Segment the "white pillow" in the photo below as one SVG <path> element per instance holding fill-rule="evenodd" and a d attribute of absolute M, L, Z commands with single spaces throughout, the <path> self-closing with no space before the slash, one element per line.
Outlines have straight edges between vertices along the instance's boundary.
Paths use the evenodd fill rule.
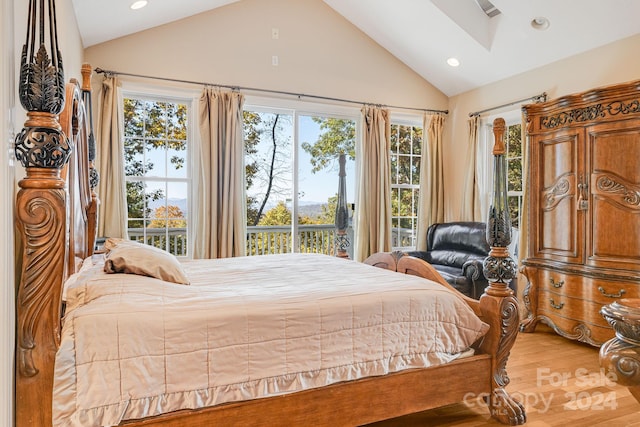
<path fill-rule="evenodd" d="M 148 276 L 169 282 L 188 285 L 189 281 L 185 272 L 177 258 L 173 254 L 158 248 L 138 242 L 120 239 L 109 239 L 104 243 L 107 250 L 104 267 L 104 271 L 108 273 L 122 273 Z"/>

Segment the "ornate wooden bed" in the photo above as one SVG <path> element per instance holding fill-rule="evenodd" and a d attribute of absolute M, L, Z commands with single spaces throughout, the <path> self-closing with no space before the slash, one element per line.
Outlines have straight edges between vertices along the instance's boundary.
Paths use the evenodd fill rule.
<path fill-rule="evenodd" d="M 94 150 L 88 146 L 91 135 L 91 115 L 84 101 L 90 93 L 91 68 L 87 65 L 83 69 L 83 84 L 73 81 L 66 85 L 66 105 L 60 116 L 61 131 L 70 141 L 65 151 L 65 138 L 53 137 L 43 143 L 36 140 L 37 133 L 57 128 L 56 114 L 29 111 L 23 138 L 16 143 L 16 153 L 26 169 L 26 178 L 20 181 L 16 203 L 17 223 L 22 248 L 17 295 L 16 381 L 16 426 L 50 426 L 52 422 L 52 392 L 54 377 L 54 359 L 60 343 L 62 302 L 61 291 L 63 281 L 78 269 L 82 260 L 92 255 L 95 241 L 97 199 L 94 192 L 96 173 L 91 170 Z M 221 425 L 296 425 L 311 426 L 360 425 L 463 401 L 466 396 L 485 395 L 492 416 L 505 424 L 518 425 L 525 422 L 524 408 L 507 394 L 505 387 L 509 381 L 505 368 L 510 350 L 516 338 L 518 323 L 517 301 L 507 284 L 515 273 L 515 266 L 506 249 L 510 239 L 510 226 L 499 208 L 492 212 L 488 236 L 493 249 L 486 264 L 490 285 L 478 302 L 460 295 L 478 317 L 490 326 L 489 332 L 474 344 L 475 355 L 435 367 L 405 370 L 396 373 L 350 381 L 284 395 L 226 404 L 195 410 L 183 410 L 140 420 L 124 421 L 122 425 L 204 426 Z M 379 267 L 429 278 L 456 292 L 424 261 L 398 253 L 380 253 L 372 256 L 365 262 Z M 504 122 L 496 122 L 496 166 L 499 170 L 503 153 Z M 72 152 L 69 162 L 43 163 L 43 161 L 64 157 L 64 151 Z"/>
<path fill-rule="evenodd" d="M 507 244 L 502 221 L 495 221 L 492 257 L 488 270 L 493 273 L 491 284 L 478 302 L 460 295 L 479 317 L 491 327 L 488 333 L 476 346 L 476 355 L 433 368 L 413 369 L 279 396 L 228 404 L 196 410 L 180 411 L 142 420 L 124 422 L 123 425 L 207 426 L 220 424 L 247 425 L 359 425 L 462 401 L 471 393 L 475 396 L 485 394 L 493 417 L 507 424 L 515 425 L 525 423 L 524 407 L 509 397 L 504 388 L 509 381 L 505 368 L 510 349 L 516 337 L 518 318 L 517 302 L 507 284 L 515 268 L 506 251 Z M 16 356 L 16 406 L 18 426 L 51 426 L 52 389 L 55 355 L 60 342 L 61 308 L 61 287 L 64 280 L 78 268 L 79 261 L 91 255 L 94 246 L 97 200 L 89 185 L 90 163 L 87 142 L 90 132 L 82 91 L 76 81 L 67 84 L 66 106 L 61 115 L 62 132 L 70 137 L 73 149 L 70 162 L 59 167 L 40 167 L 26 162 L 27 177 L 21 181 L 16 204 L 18 226 L 23 245 L 17 309 L 18 325 Z M 365 262 L 380 267 L 429 278 L 450 287 L 430 265 L 421 260 L 398 253 L 380 253 L 372 256 Z M 90 66 L 83 68 L 85 94 L 89 90 Z M 496 138 L 501 141 L 504 128 L 497 125 Z M 53 125 L 39 122 L 36 127 Z"/>

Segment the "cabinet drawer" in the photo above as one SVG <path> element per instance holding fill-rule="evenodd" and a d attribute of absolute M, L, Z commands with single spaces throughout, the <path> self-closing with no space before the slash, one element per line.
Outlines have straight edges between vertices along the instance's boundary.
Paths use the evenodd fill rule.
<path fill-rule="evenodd" d="M 538 270 L 538 286 L 540 291 L 544 291 L 556 293 L 560 295 L 567 295 L 571 296 L 582 297 L 584 288 L 583 281 L 583 277 L 573 275 L 554 271 L 540 269 L 542 270 Z"/>
<path fill-rule="evenodd" d="M 619 282 L 599 280 L 594 280 L 591 286 L 589 286 L 590 295 L 588 297 L 589 299 L 602 305 L 607 305 L 621 298 L 636 298 L 640 297 L 640 284 L 629 282 Z"/>
<path fill-rule="evenodd" d="M 629 281 L 609 280 L 542 269 L 538 271 L 538 284 L 540 292 L 547 292 L 554 293 L 561 296 L 565 296 L 582 299 L 595 303 L 600 306 L 609 304 L 621 298 L 636 298 L 640 297 L 640 283 Z"/>
<path fill-rule="evenodd" d="M 550 317 L 558 316 L 563 318 L 576 320 L 587 324 L 607 328 L 611 327 L 600 313 L 600 309 L 604 305 L 591 301 L 559 294 L 554 292 L 545 292 L 540 293 L 538 302 L 539 306 L 539 312 Z"/>

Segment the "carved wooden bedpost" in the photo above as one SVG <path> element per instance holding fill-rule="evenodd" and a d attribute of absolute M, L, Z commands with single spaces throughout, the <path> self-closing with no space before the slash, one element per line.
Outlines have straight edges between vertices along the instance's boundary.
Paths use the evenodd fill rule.
<path fill-rule="evenodd" d="M 27 119 L 23 129 L 15 139 L 15 156 L 26 169 L 26 177 L 19 182 L 20 189 L 16 201 L 16 222 L 22 247 L 22 266 L 17 294 L 16 377 L 16 426 L 51 426 L 51 411 L 54 358 L 60 339 L 61 290 L 59 286 L 65 274 L 65 253 L 67 249 L 66 198 L 65 184 L 60 175 L 61 168 L 66 164 L 72 149 L 59 124 L 58 115 L 64 106 L 65 88 L 62 60 L 58 49 L 54 0 L 38 2 L 30 0 L 27 36 L 22 50 L 19 89 L 21 105 L 27 110 Z M 51 52 L 47 52 L 46 38 L 49 42 Z"/>
<path fill-rule="evenodd" d="M 508 285 L 517 273 L 516 264 L 510 256 L 507 248 L 511 240 L 511 228 L 507 200 L 506 148 L 504 140 L 505 128 L 505 121 L 499 117 L 493 124 L 495 140 L 494 151 L 494 177 L 492 201 L 490 208 L 487 226 L 487 241 L 492 249 L 484 262 L 483 269 L 485 277 L 489 280 L 489 285 L 480 299 L 480 310 L 485 313 L 501 313 L 500 317 L 494 317 L 490 332 L 481 346 L 485 349 L 494 349 L 491 353 L 496 355 L 492 362 L 493 377 L 492 392 L 488 402 L 492 416 L 506 424 L 515 425 L 522 424 L 527 420 L 523 406 L 508 395 L 504 388 L 510 382 L 505 369 L 509 354 L 517 335 L 519 321 L 518 314 L 518 302 Z M 492 319 L 485 316 L 485 321 Z"/>
<path fill-rule="evenodd" d="M 339 159 L 339 164 L 340 168 L 339 173 L 339 186 L 338 197 L 335 215 L 336 237 L 336 256 L 342 258 L 349 258 L 347 251 L 347 249 L 350 245 L 349 239 L 347 234 L 347 230 L 349 223 L 349 216 L 346 199 L 346 174 L 345 165 L 346 161 L 345 154 L 340 154 Z"/>
<path fill-rule="evenodd" d="M 99 181 L 99 174 L 95 167 L 96 147 L 95 138 L 93 132 L 93 117 L 91 91 L 91 79 L 92 69 L 90 65 L 85 63 L 81 67 L 82 81 L 82 89 L 84 104 L 87 111 L 87 118 L 89 126 L 88 145 L 89 175 L 89 181 L 91 192 L 91 202 L 87 211 L 88 224 L 87 243 L 87 254 L 92 254 L 94 249 L 97 235 L 97 220 L 99 200 L 96 191 Z"/>

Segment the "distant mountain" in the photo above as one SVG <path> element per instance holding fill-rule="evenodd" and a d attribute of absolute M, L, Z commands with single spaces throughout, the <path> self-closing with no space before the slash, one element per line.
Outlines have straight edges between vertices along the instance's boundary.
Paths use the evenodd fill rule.
<path fill-rule="evenodd" d="M 299 215 L 306 216 L 313 218 L 318 216 L 322 214 L 322 206 L 326 206 L 326 203 L 308 202 L 302 203 L 298 206 Z"/>

